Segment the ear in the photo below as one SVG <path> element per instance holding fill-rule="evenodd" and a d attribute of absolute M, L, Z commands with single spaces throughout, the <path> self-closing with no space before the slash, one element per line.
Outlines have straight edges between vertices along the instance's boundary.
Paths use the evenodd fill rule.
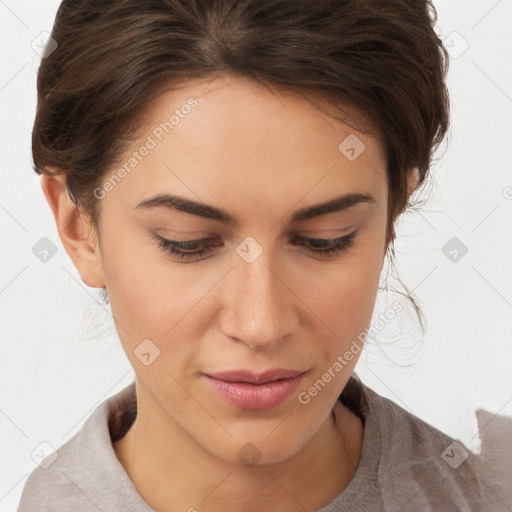
<path fill-rule="evenodd" d="M 51 176 L 43 173 L 40 178 L 42 189 L 53 213 L 63 246 L 73 262 L 79 273 L 83 282 L 91 287 L 100 288 L 105 285 L 102 268 L 99 247 L 96 234 L 88 217 L 80 213 L 74 205 L 65 186 L 66 182 L 66 174 Z"/>
<path fill-rule="evenodd" d="M 410 196 L 416 189 L 418 185 L 419 181 L 419 168 L 414 168 L 408 171 L 407 178 L 407 200 L 409 200 Z M 391 243 L 391 237 L 388 237 L 385 244 L 383 256 L 385 257 L 390 243 Z"/>
<path fill-rule="evenodd" d="M 408 185 L 408 198 L 409 198 L 411 194 L 415 191 L 418 185 L 419 179 L 419 168 L 415 168 L 410 171 L 409 172 L 407 177 Z"/>

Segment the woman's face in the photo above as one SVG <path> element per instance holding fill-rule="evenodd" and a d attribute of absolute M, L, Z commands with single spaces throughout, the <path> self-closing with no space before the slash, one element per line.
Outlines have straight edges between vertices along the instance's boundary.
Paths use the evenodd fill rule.
<path fill-rule="evenodd" d="M 258 458 L 262 464 L 286 459 L 303 447 L 325 421 L 360 357 L 361 334 L 370 323 L 386 246 L 387 188 L 384 150 L 378 141 L 337 123 L 301 98 L 287 94 L 273 95 L 268 89 L 242 78 L 224 77 L 207 84 L 194 85 L 161 95 L 147 115 L 147 129 L 95 192 L 99 199 L 101 247 L 97 252 L 120 339 L 135 372 L 140 396 L 139 414 L 155 434 L 178 429 L 216 457 L 233 462 Z M 227 385 L 206 375 L 243 369 L 258 374 L 275 369 L 287 369 L 305 374 L 293 381 L 267 386 Z M 373 198 L 325 210 L 312 208 L 344 195 L 357 193 Z M 338 238 L 355 233 L 343 251 L 321 254 L 322 242 L 310 241 Z M 183 259 L 160 246 L 157 240 L 181 241 L 181 250 L 191 253 Z M 181 206 L 165 202 L 164 195 L 180 196 Z M 187 247 L 184 241 L 207 240 Z M 231 399 L 217 389 L 231 393 Z M 151 202 L 157 195 L 163 200 Z"/>

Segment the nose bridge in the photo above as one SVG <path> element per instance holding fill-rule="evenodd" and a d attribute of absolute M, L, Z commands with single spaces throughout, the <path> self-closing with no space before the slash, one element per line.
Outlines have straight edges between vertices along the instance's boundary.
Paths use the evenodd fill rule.
<path fill-rule="evenodd" d="M 290 301 L 293 296 L 281 280 L 278 270 L 274 269 L 268 251 L 263 251 L 255 260 L 249 263 L 242 257 L 236 262 L 235 267 L 231 273 L 231 282 L 234 292 L 231 296 L 231 302 L 225 306 L 229 309 L 226 316 L 229 319 L 224 327 L 225 332 L 232 337 L 237 338 L 253 347 L 264 347 L 274 344 L 291 331 L 293 326 L 289 324 L 291 317 L 291 305 Z"/>

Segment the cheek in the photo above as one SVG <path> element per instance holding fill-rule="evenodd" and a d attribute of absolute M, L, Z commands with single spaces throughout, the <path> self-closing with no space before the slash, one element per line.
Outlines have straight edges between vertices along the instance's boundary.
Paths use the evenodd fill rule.
<path fill-rule="evenodd" d="M 216 288 L 212 294 L 212 287 L 224 273 L 223 268 L 211 267 L 216 275 L 205 278 L 201 265 L 175 263 L 151 242 L 151 235 L 133 231 L 126 227 L 114 230 L 115 222 L 103 227 L 106 243 L 103 248 L 102 259 L 113 316 L 119 324 L 117 329 L 124 345 L 132 351 L 145 337 L 154 340 L 159 347 L 167 347 L 172 339 L 201 339 L 201 331 L 211 319 L 204 309 L 206 303 L 211 303 L 220 288 Z M 300 274 L 285 271 L 283 278 L 294 283 L 292 287 L 311 315 L 310 321 L 304 326 L 315 324 L 313 336 L 326 359 L 361 333 L 369 324 L 374 306 L 382 263 L 382 255 L 384 240 L 384 230 L 378 231 L 377 227 L 360 235 L 353 251 L 335 261 L 318 262 L 307 269 L 300 267 Z M 186 346 L 180 348 L 173 344 L 173 360 L 177 350 L 188 350 Z"/>
<path fill-rule="evenodd" d="M 175 335 L 186 322 L 180 321 L 187 313 L 207 292 L 207 286 L 204 280 L 194 279 L 194 272 L 183 270 L 169 260 L 165 256 L 149 239 L 143 239 L 139 233 L 135 244 L 136 235 L 125 231 L 123 235 L 115 239 L 111 238 L 104 248 L 102 258 L 113 317 L 123 326 L 118 326 L 118 331 L 122 340 L 131 346 L 140 342 L 145 338 L 153 339 L 160 345 L 164 339 Z"/>
<path fill-rule="evenodd" d="M 376 247 L 365 251 L 360 250 L 349 259 L 329 271 L 329 273 L 321 276 L 314 274 L 310 280 L 303 281 L 301 296 L 307 297 L 306 303 L 318 318 L 317 326 L 327 335 L 318 337 L 322 347 L 322 353 L 326 363 L 330 361 L 334 354 L 340 353 L 355 340 L 361 345 L 359 336 L 363 333 L 370 323 L 375 305 L 382 265 L 382 260 L 378 256 L 383 251 Z"/>

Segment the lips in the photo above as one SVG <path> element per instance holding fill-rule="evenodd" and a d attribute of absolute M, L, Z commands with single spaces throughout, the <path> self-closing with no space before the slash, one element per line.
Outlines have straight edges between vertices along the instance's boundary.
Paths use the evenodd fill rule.
<path fill-rule="evenodd" d="M 294 393 L 307 372 L 287 369 L 274 369 L 258 374 L 245 370 L 204 374 L 204 378 L 212 390 L 226 402 L 238 408 L 254 410 L 265 410 L 275 408 L 284 402 Z"/>
<path fill-rule="evenodd" d="M 299 375 L 305 372 L 305 370 L 297 370 L 277 368 L 268 370 L 262 373 L 255 373 L 248 370 L 238 370 L 225 372 L 211 373 L 205 374 L 210 377 L 227 382 L 257 384 L 263 384 L 276 381 L 278 380 L 291 378 Z"/>

